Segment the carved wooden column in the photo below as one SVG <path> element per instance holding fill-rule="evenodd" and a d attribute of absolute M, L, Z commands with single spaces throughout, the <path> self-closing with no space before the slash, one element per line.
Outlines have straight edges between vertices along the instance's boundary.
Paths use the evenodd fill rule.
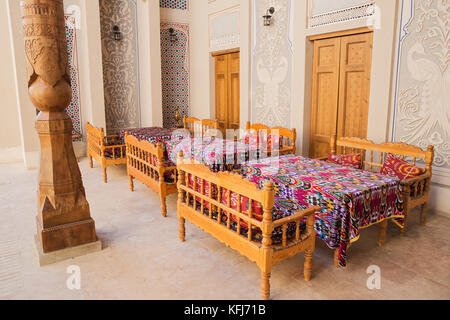
<path fill-rule="evenodd" d="M 62 260 L 101 249 L 101 244 L 96 237 L 95 223 L 91 216 L 72 142 L 72 122 L 64 111 L 71 101 L 71 92 L 64 18 L 63 0 L 22 0 L 21 4 L 27 62 L 29 95 L 33 103 L 40 112 L 37 118 L 36 127 L 40 139 L 41 149 L 38 194 L 37 236 L 36 241 L 41 265 Z"/>

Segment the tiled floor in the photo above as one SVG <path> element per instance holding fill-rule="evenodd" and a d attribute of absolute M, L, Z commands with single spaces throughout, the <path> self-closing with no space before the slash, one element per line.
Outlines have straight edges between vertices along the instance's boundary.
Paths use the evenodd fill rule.
<path fill-rule="evenodd" d="M 27 171 L 19 164 L 0 166 L 0 299 L 226 299 L 259 299 L 260 273 L 256 265 L 197 228 L 187 223 L 187 242 L 181 243 L 178 239 L 178 225 L 176 217 L 176 194 L 168 198 L 168 218 L 163 219 L 160 213 L 159 197 L 138 182 L 134 193 L 129 192 L 125 167 L 109 168 L 109 184 L 103 184 L 100 168 L 89 169 L 87 160 L 83 159 L 80 164 L 92 215 L 96 222 L 97 232 L 104 245 L 104 251 L 42 268 L 38 267 L 33 247 L 35 228 L 37 171 Z M 336 269 L 333 265 L 333 253 L 319 240 L 314 254 L 313 278 L 309 283 L 303 280 L 303 254 L 275 266 L 271 281 L 273 299 L 450 299 L 450 219 L 430 213 L 427 226 L 419 226 L 417 213 L 410 220 L 410 229 L 405 237 L 401 237 L 393 225 L 389 227 L 387 243 L 383 248 L 378 247 L 376 226 L 363 231 L 360 239 L 349 251 L 349 266 L 347 270 Z M 81 268 L 81 289 L 72 291 L 67 288 L 67 266 L 76 265 Z M 366 271 L 371 264 L 381 268 L 381 290 L 369 290 L 366 285 L 369 275 Z"/>

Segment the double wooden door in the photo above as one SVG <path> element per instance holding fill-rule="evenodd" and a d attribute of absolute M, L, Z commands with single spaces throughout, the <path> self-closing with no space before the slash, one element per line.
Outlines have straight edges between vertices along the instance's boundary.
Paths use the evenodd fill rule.
<path fill-rule="evenodd" d="M 232 52 L 230 53 L 220 54 L 214 55 L 215 63 L 215 108 L 216 120 L 218 121 L 220 130 L 225 134 L 226 129 L 240 129 L 240 52 Z"/>
<path fill-rule="evenodd" d="M 359 34 L 314 40 L 312 87 L 310 156 L 314 158 L 326 157 L 329 153 L 330 138 L 335 135 L 339 137 L 354 137 L 367 138 L 368 117 L 370 90 L 370 79 L 372 60 L 372 54 L 373 32 Z"/>

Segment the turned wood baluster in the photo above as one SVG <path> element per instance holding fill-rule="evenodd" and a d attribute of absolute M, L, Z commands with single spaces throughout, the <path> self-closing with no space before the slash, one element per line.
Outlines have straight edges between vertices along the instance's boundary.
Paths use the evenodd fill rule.
<path fill-rule="evenodd" d="M 251 222 L 249 220 L 248 225 L 248 241 L 252 241 L 253 240 L 252 231 L 253 226 Z M 250 219 L 253 217 L 252 206 L 253 199 L 248 199 L 249 204 L 248 215 Z"/>
<path fill-rule="evenodd" d="M 306 230 L 309 235 L 310 246 L 305 251 L 304 273 L 304 277 L 307 282 L 311 279 L 312 271 L 312 262 L 313 254 L 315 247 L 315 236 L 314 223 L 315 217 L 316 216 L 312 215 L 308 217 Z"/>
<path fill-rule="evenodd" d="M 40 111 L 36 121 L 36 129 L 39 135 L 41 149 L 39 175 L 37 228 L 38 240 L 37 247 L 44 254 L 97 241 L 94 221 L 90 215 L 89 205 L 87 201 L 81 175 L 73 147 L 72 138 L 72 122 L 64 110 L 70 103 L 72 94 L 68 63 L 63 0 L 21 0 L 21 4 L 27 69 L 27 78 L 30 98 L 36 108 Z"/>
<path fill-rule="evenodd" d="M 425 192 L 427 198 L 426 202 L 422 205 L 420 217 L 420 222 L 423 226 L 426 223 L 428 203 L 430 195 L 430 189 L 431 177 L 425 182 L 424 190 L 424 194 Z M 425 159 L 426 167 L 426 171 L 430 173 L 430 175 L 432 175 L 432 165 L 434 158 L 434 146 L 429 146 L 427 150 L 426 156 Z"/>
<path fill-rule="evenodd" d="M 330 146 L 331 148 L 330 153 L 333 155 L 335 155 L 337 151 L 336 149 L 337 147 L 337 136 L 335 135 L 333 135 L 330 140 Z"/>
<path fill-rule="evenodd" d="M 282 227 L 282 246 L 285 247 L 287 246 L 287 224 L 284 224 Z"/>
<path fill-rule="evenodd" d="M 265 200 L 263 204 L 263 208 L 264 214 L 263 213 L 262 232 L 263 236 L 262 243 L 262 254 L 260 264 L 262 281 L 261 288 L 261 295 L 264 300 L 268 300 L 270 297 L 270 280 L 272 268 L 273 259 L 272 236 L 274 230 L 272 213 L 274 202 L 274 186 L 271 181 L 267 181 L 264 186 Z"/>
<path fill-rule="evenodd" d="M 186 175 L 184 171 L 180 170 L 178 170 L 178 184 L 177 182 L 178 190 L 178 205 L 177 203 L 178 208 L 177 213 L 178 211 L 179 229 L 179 238 L 183 243 L 185 240 L 185 218 L 180 215 L 181 209 L 180 209 L 186 199 L 187 203 L 188 206 L 189 204 L 189 199 L 187 195 L 187 199 L 185 196 L 185 191 L 181 188 L 186 185 L 186 180 L 185 182 Z M 182 163 L 181 162 L 183 158 L 184 157 L 183 152 L 180 152 L 178 159 L 178 163 Z"/>
<path fill-rule="evenodd" d="M 164 154 L 163 147 L 161 142 L 160 141 L 157 145 L 157 153 L 158 171 L 159 177 L 160 195 L 161 205 L 162 215 L 163 217 L 167 217 L 167 209 L 166 200 L 167 192 L 165 180 L 164 158 Z"/>

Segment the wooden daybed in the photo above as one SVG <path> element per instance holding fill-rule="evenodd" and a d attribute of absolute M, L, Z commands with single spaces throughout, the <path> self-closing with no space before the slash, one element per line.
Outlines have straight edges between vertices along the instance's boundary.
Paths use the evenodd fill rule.
<path fill-rule="evenodd" d="M 187 220 L 251 260 L 257 264 L 261 270 L 262 283 L 261 288 L 261 295 L 263 299 L 270 299 L 270 278 L 274 264 L 291 257 L 300 252 L 305 252 L 304 274 L 305 280 L 310 280 L 312 267 L 312 257 L 315 246 L 314 215 L 321 208 L 313 207 L 283 219 L 273 221 L 272 211 L 275 205 L 274 199 L 275 195 L 273 183 L 267 182 L 262 191 L 256 185 L 236 174 L 228 172 L 213 173 L 209 168 L 201 164 L 195 164 L 191 161 L 180 160 L 184 157 L 181 153 L 178 162 L 178 211 L 180 240 L 185 242 L 185 220 Z M 280 244 L 273 243 L 272 237 L 275 230 L 283 230 Z M 253 213 L 255 204 L 262 206 L 263 214 L 259 215 Z M 305 230 L 301 232 L 301 223 L 303 219 L 307 219 Z M 294 232 L 288 236 L 288 227 Z M 236 201 L 230 201 L 234 194 Z M 256 239 L 258 233 L 260 240 Z"/>
<path fill-rule="evenodd" d="M 167 216 L 166 196 L 177 192 L 176 179 L 177 177 L 175 165 L 171 165 L 165 154 L 165 148 L 163 143 L 154 144 L 147 141 L 141 141 L 134 137 L 125 133 L 126 156 L 127 172 L 129 178 L 130 190 L 134 192 L 134 179 L 139 181 L 159 194 L 161 202 L 161 209 L 163 217 Z M 204 121 L 203 130 L 216 129 L 217 123 L 208 121 Z M 165 177 L 162 179 L 159 177 Z"/>
<path fill-rule="evenodd" d="M 255 132 L 258 137 L 258 144 L 263 136 L 267 137 L 271 135 L 280 137 L 280 146 L 273 146 L 278 150 L 271 150 L 272 148 L 268 147 L 267 154 L 268 152 L 269 157 L 273 151 L 281 156 L 282 155 L 292 154 L 295 155 L 296 151 L 296 139 L 297 137 L 295 128 L 291 130 L 282 127 L 278 127 L 270 128 L 267 126 L 260 124 L 251 124 L 251 122 L 247 122 L 246 130 L 248 134 L 250 132 Z"/>
<path fill-rule="evenodd" d="M 217 131 L 219 127 L 219 123 L 216 121 L 207 119 L 201 120 L 197 118 L 191 117 L 184 117 L 183 119 L 184 129 L 188 130 L 192 137 L 193 136 L 216 135 Z"/>
<path fill-rule="evenodd" d="M 164 158 L 164 148 L 161 142 L 155 145 L 147 141 L 140 141 L 136 138 L 126 133 L 125 136 L 127 167 L 127 172 L 129 179 L 130 191 L 134 192 L 134 179 L 136 179 L 159 194 L 161 202 L 161 210 L 163 217 L 167 217 L 166 197 L 177 192 L 176 179 L 176 167 L 168 165 Z"/>
<path fill-rule="evenodd" d="M 107 167 L 115 165 L 119 165 L 126 164 L 126 148 L 121 140 L 119 135 L 106 136 L 103 128 L 100 129 L 93 126 L 88 122 L 86 127 L 87 131 L 87 151 L 89 159 L 90 168 L 93 168 L 93 158 L 101 165 L 103 172 L 103 178 L 105 183 L 107 183 Z"/>
<path fill-rule="evenodd" d="M 404 228 L 400 231 L 404 234 L 407 224 L 407 220 L 410 210 L 421 205 L 421 225 L 426 223 L 427 206 L 430 199 L 430 190 L 432 175 L 432 166 L 434 158 L 434 147 L 430 145 L 426 151 L 414 146 L 402 143 L 388 143 L 376 144 L 373 142 L 365 139 L 344 137 L 340 138 L 332 137 L 330 142 L 331 148 L 331 154 L 361 154 L 361 169 L 368 171 L 379 173 L 383 165 L 386 155 L 390 153 L 410 162 L 415 166 L 422 164 L 425 168 L 425 173 L 418 177 L 413 178 L 401 181 L 404 205 L 405 219 Z M 380 224 L 380 245 L 384 244 L 386 236 L 387 220 Z M 418 160 L 424 160 L 420 164 Z"/>

